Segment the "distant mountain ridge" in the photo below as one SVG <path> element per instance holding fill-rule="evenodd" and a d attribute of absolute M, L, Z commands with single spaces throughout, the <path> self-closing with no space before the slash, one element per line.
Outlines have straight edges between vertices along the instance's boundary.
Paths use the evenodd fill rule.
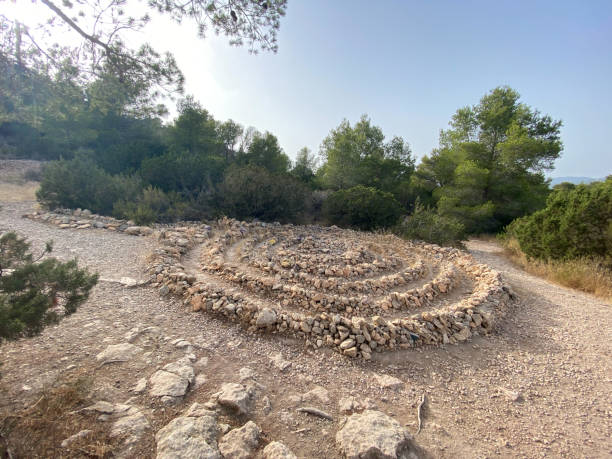
<path fill-rule="evenodd" d="M 579 177 L 566 176 L 568 177 L 560 177 L 552 178 L 551 183 L 551 187 L 564 182 L 567 182 L 575 184 L 586 184 L 591 183 L 595 181 L 602 181 L 606 180 L 603 178 Z"/>

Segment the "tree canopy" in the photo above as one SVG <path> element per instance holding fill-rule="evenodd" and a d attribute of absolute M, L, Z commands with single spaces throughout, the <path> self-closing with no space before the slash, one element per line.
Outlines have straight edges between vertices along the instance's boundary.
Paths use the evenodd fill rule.
<path fill-rule="evenodd" d="M 395 137 L 387 143 L 381 128 L 373 125 L 365 114 L 353 127 L 346 119 L 324 139 L 321 146 L 320 153 L 324 161 L 321 171 L 323 185 L 334 190 L 348 189 L 360 185 L 367 187 L 371 187 L 394 194 L 401 201 L 402 188 L 408 185 L 410 177 L 414 169 L 414 160 L 409 145 L 400 137 Z"/>
<path fill-rule="evenodd" d="M 497 230 L 516 218 L 539 209 L 544 205 L 549 186 L 542 172 L 552 168 L 562 149 L 560 134 L 561 121 L 557 121 L 519 102 L 520 94 L 508 87 L 498 87 L 484 96 L 477 105 L 462 108 L 457 111 L 450 122 L 450 129 L 441 131 L 439 148 L 424 158 L 417 170 L 413 180 L 413 187 L 426 203 L 437 204 L 439 212 L 456 217 L 464 223 L 469 232 L 480 232 Z"/>
<path fill-rule="evenodd" d="M 155 16 L 167 17 L 179 23 L 187 20 L 196 23 L 199 37 L 204 38 L 209 31 L 227 36 L 231 45 L 247 45 L 252 52 L 278 50 L 277 35 L 280 25 L 280 18 L 285 15 L 287 0 L 151 0 L 144 2 L 121 0 L 82 0 L 55 2 L 51 0 L 33 0 L 33 7 L 41 6 L 48 10 L 48 20 L 42 24 L 24 24 L 7 12 L 0 16 L 0 60 L 50 75 L 60 73 L 69 74 L 80 82 L 91 81 L 107 73 L 114 75 L 124 84 L 147 89 L 146 94 L 153 101 L 163 92 L 183 92 L 184 77 L 171 53 L 160 54 L 146 42 L 135 50 L 126 44 L 131 33 L 141 31 Z M 56 42 L 56 36 L 69 37 L 61 42 Z"/>

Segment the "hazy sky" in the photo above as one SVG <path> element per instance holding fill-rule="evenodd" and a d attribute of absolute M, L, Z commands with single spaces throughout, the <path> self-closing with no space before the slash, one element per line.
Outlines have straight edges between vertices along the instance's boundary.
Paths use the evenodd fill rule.
<path fill-rule="evenodd" d="M 225 38 L 212 36 L 203 41 L 197 39 L 194 25 L 186 23 L 180 26 L 157 20 L 147 30 L 146 39 L 159 49 L 167 49 L 174 53 L 187 78 L 186 92 L 193 95 L 219 120 L 229 119 L 274 133 L 291 158 L 304 145 L 317 152 L 322 139 L 346 117 L 352 124 L 364 113 L 388 136 L 399 135 L 408 141 L 418 158 L 437 146 L 439 130 L 445 127 L 457 108 L 478 103 L 481 96 L 498 85 L 509 85 L 521 94 L 523 102 L 563 122 L 562 137 L 565 149 L 551 176 L 584 176 L 601 177 L 612 173 L 612 152 L 607 134 L 612 125 L 612 1 L 433 1 L 289 0 L 287 15 L 281 20 L 278 54 L 250 55 L 246 49 L 229 47 Z"/>

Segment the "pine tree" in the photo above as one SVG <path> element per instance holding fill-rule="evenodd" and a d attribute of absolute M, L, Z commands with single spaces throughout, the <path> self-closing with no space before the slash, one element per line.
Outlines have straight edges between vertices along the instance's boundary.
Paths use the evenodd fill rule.
<path fill-rule="evenodd" d="M 74 313 L 77 309 L 88 297 L 91 290 L 98 280 L 98 274 L 91 274 L 85 269 L 79 269 L 76 260 L 65 262 L 47 256 L 52 250 L 52 243 L 48 242 L 41 255 L 36 260 L 30 250 L 30 244 L 13 232 L 7 232 L 0 237 L 0 340 L 11 340 L 40 333 L 45 326 L 59 321 L 62 317 Z"/>

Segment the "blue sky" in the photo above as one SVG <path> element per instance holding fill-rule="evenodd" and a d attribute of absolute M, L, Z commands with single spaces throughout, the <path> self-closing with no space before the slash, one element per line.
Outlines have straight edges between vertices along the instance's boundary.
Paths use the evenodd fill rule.
<path fill-rule="evenodd" d="M 225 38 L 212 36 L 198 41 L 195 26 L 185 21 L 181 26 L 156 18 L 139 37 L 130 37 L 127 42 L 150 41 L 157 50 L 171 50 L 187 77 L 186 92 L 195 96 L 218 120 L 233 119 L 242 124 L 273 132 L 291 158 L 304 145 L 317 152 L 324 137 L 345 118 L 353 123 L 366 113 L 388 138 L 398 134 L 409 142 L 417 159 L 438 145 L 438 135 L 459 107 L 476 104 L 484 94 L 498 85 L 509 85 L 521 94 L 523 102 L 563 122 L 562 135 L 565 149 L 550 176 L 581 176 L 602 177 L 612 173 L 612 153 L 607 133 L 612 127 L 612 1 L 433 1 L 289 0 L 287 15 L 282 19 L 278 54 L 250 55 L 245 48 L 230 47 Z M 46 8 L 39 4 L 33 13 L 30 1 L 19 0 L 16 5 L 24 14 L 43 13 Z"/>
<path fill-rule="evenodd" d="M 186 23 L 179 27 L 157 22 L 158 32 L 147 38 L 174 52 L 187 77 L 187 92 L 193 94 L 219 119 L 231 118 L 241 123 L 273 132 L 291 157 L 304 145 L 317 152 L 322 139 L 345 118 L 353 122 L 366 112 L 387 136 L 400 135 L 408 141 L 417 157 L 427 154 L 437 145 L 439 130 L 445 128 L 456 108 L 477 103 L 481 96 L 496 86 L 509 85 L 521 94 L 523 102 L 564 122 L 562 133 L 565 149 L 551 176 L 567 175 L 600 177 L 612 173 L 612 159 L 608 131 L 612 124 L 612 2 L 516 1 L 352 1 L 289 0 L 287 15 L 282 19 L 278 54 L 250 55 L 245 49 L 229 47 L 224 38 L 211 36 L 201 43 L 196 42 L 193 27 Z"/>

